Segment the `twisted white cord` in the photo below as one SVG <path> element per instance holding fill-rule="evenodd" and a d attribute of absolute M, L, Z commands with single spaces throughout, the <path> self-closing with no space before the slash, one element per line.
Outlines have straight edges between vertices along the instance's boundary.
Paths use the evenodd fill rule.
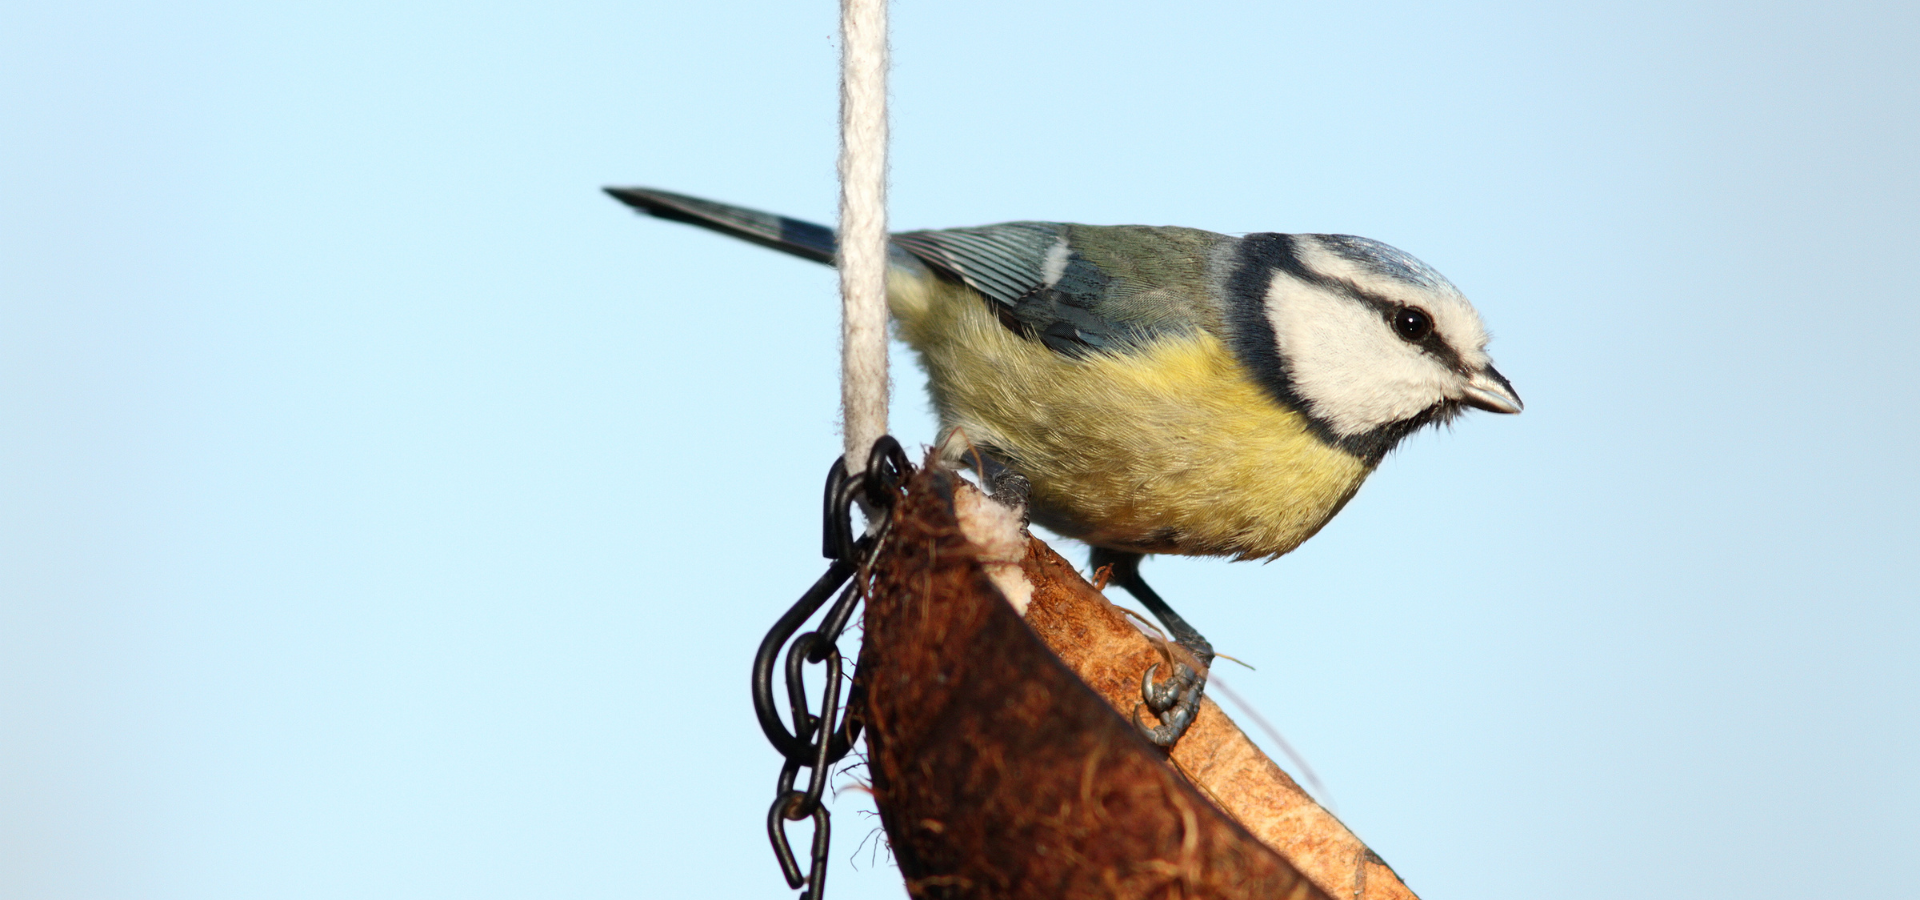
<path fill-rule="evenodd" d="M 858 472 L 864 466 L 871 447 L 887 431 L 888 393 L 886 272 L 887 267 L 886 179 L 888 127 L 886 110 L 887 40 L 887 0 L 842 0 L 842 33 L 841 150 L 838 169 L 842 188 L 838 237 L 838 259 L 843 305 L 843 425 L 848 467 Z"/>

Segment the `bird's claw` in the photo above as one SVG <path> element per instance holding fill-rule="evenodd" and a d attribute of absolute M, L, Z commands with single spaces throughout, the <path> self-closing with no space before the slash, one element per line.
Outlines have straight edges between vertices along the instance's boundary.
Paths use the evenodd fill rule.
<path fill-rule="evenodd" d="M 1206 679 L 1204 675 L 1184 663 L 1176 664 L 1173 676 L 1156 684 L 1152 677 L 1160 666 L 1156 662 L 1143 673 L 1141 686 L 1142 704 L 1136 705 L 1133 715 L 1134 724 L 1155 744 L 1169 749 L 1181 738 L 1197 716 Z M 1150 728 L 1140 721 L 1139 709 L 1142 705 L 1152 711 L 1161 724 Z"/>
<path fill-rule="evenodd" d="M 1176 665 L 1173 677 L 1156 683 L 1154 676 L 1160 667 L 1160 663 L 1153 663 L 1143 674 L 1141 680 L 1141 696 L 1145 706 L 1157 716 L 1170 710 L 1178 700 L 1182 690 L 1193 678 L 1193 671 L 1185 665 Z"/>

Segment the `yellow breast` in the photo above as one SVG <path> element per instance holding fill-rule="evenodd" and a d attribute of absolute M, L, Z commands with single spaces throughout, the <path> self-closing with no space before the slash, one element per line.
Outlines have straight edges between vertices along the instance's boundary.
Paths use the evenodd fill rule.
<path fill-rule="evenodd" d="M 969 440 L 1003 450 L 1008 463 L 1031 480 L 1033 519 L 1049 528 L 1098 546 L 1147 552 L 1270 558 L 1288 552 L 1319 530 L 1351 498 L 1372 468 L 1361 459 L 1315 438 L 1302 417 L 1271 399 L 1215 336 L 1197 330 L 1121 352 L 1071 358 L 1009 331 L 972 290 L 940 281 L 896 277 L 891 285 L 892 305 L 901 337 L 920 354 L 945 426 L 961 428 Z"/>

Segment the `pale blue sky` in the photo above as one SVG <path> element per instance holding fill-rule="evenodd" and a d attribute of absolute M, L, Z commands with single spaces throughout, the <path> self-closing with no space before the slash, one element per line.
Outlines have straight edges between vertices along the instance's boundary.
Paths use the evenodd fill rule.
<path fill-rule="evenodd" d="M 319 5 L 16 3 L 0 20 L 0 675 L 0 895 L 43 898 L 787 897 L 761 831 L 777 768 L 746 704 L 746 662 L 770 619 L 817 575 L 817 484 L 837 448 L 834 291 L 830 270 L 628 212 L 597 192 L 602 184 L 651 184 L 828 222 L 832 219 L 837 8 L 828 3 L 494 5 L 354 2 Z M 1274 565 L 1155 559 L 1148 574 L 1218 645 L 1260 668 L 1224 673 L 1313 762 L 1345 819 L 1426 898 L 1900 896 L 1920 828 L 1920 705 L 1915 246 L 1920 246 L 1920 16 L 1911 4 L 1460 4 L 906 3 L 895 6 L 893 223 L 906 229 L 1030 218 L 1369 235 L 1419 255 L 1474 298 L 1528 410 L 1413 439 L 1320 537 Z M 859 795 L 839 798 L 831 897 L 901 897 Z M 915 443 L 934 433 L 911 364 L 897 359 L 896 433 Z"/>

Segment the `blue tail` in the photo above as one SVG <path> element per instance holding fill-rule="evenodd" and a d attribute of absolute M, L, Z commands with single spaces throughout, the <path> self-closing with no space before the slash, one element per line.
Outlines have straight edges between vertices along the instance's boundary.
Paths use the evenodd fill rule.
<path fill-rule="evenodd" d="M 660 218 L 696 225 L 819 263 L 833 265 L 837 241 L 833 230 L 821 225 L 655 189 L 608 187 L 607 193 L 637 210 Z"/>

